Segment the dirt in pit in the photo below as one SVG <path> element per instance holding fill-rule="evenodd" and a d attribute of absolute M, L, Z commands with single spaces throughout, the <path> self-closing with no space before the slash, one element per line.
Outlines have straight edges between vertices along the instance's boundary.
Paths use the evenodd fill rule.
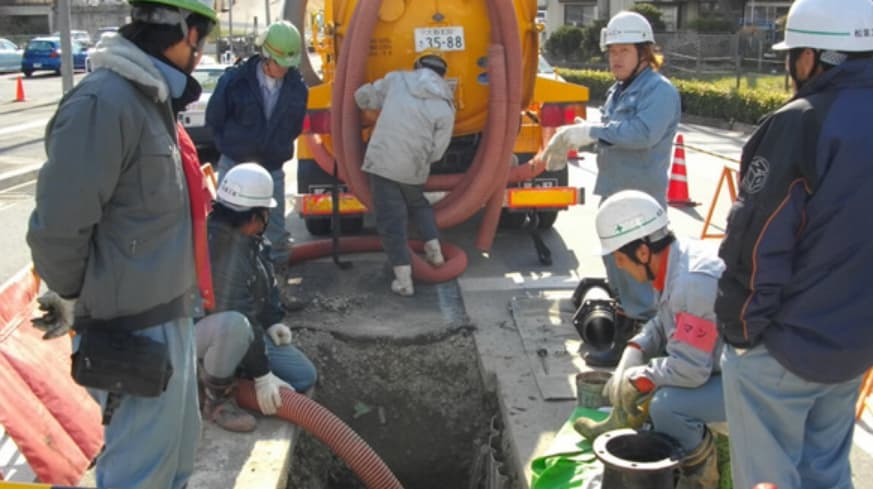
<path fill-rule="evenodd" d="M 300 329 L 295 332 L 295 343 L 308 354 L 318 368 L 320 376 L 315 395 L 316 400 L 343 420 L 371 446 L 407 489 L 469 488 L 482 446 L 488 442 L 489 426 L 497 411 L 496 396 L 483 385 L 473 338 L 468 332 L 458 331 L 438 339 L 397 341 L 385 338 L 342 340 L 331 332 Z M 297 441 L 289 477 L 289 489 L 355 489 L 363 487 L 354 475 L 319 441 L 304 433 Z"/>

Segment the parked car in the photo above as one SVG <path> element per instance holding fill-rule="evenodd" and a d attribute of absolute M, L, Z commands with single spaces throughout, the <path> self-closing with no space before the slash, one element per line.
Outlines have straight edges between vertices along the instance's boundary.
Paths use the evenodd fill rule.
<path fill-rule="evenodd" d="M 14 72 L 20 70 L 21 66 L 23 51 L 16 44 L 9 40 L 4 38 L 0 38 L 0 72 Z"/>
<path fill-rule="evenodd" d="M 547 78 L 558 81 L 564 82 L 565 81 L 554 69 L 548 62 L 543 55 L 539 55 L 538 76 Z"/>
<path fill-rule="evenodd" d="M 202 92 L 198 100 L 189 104 L 179 115 L 179 120 L 187 130 L 198 149 L 205 156 L 216 156 L 212 132 L 205 123 L 205 112 L 209 99 L 217 84 L 219 79 L 231 65 L 201 61 L 191 74 L 199 82 L 202 88 Z M 205 161 L 210 161 L 210 158 L 200 158 Z"/>
<path fill-rule="evenodd" d="M 89 33 L 83 30 L 70 30 L 71 40 L 77 42 L 82 46 L 86 48 L 92 46 L 92 40 Z M 52 33 L 52 37 L 56 37 L 60 38 L 60 33 L 58 32 Z"/>
<path fill-rule="evenodd" d="M 21 66 L 21 70 L 28 78 L 36 71 L 45 70 L 50 71 L 54 71 L 59 75 L 61 70 L 61 42 L 59 37 L 37 37 L 29 41 L 27 46 L 24 51 Z M 85 48 L 77 42 L 72 41 L 73 59 L 73 70 L 84 70 L 87 53 Z"/>

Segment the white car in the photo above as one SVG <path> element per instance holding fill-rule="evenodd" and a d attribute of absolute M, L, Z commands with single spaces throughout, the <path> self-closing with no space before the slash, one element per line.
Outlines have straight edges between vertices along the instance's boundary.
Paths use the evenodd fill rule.
<path fill-rule="evenodd" d="M 231 65 L 212 63 L 201 61 L 191 74 L 199 82 L 202 88 L 202 92 L 198 100 L 189 104 L 178 116 L 180 122 L 187 130 L 198 149 L 215 149 L 211 130 L 205 125 L 205 112 L 210 97 L 220 78 Z"/>
<path fill-rule="evenodd" d="M 5 72 L 15 72 L 20 71 L 23 53 L 23 49 L 19 48 L 16 44 L 9 40 L 4 38 L 0 38 L 0 73 Z"/>
<path fill-rule="evenodd" d="M 554 69 L 548 62 L 543 55 L 539 55 L 538 76 L 544 77 L 550 79 L 563 82 L 565 81 Z"/>

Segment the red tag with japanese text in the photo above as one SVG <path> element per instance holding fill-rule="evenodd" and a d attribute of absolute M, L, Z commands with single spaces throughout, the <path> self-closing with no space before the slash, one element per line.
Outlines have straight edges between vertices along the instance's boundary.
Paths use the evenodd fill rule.
<path fill-rule="evenodd" d="M 718 333 L 716 325 L 712 322 L 702 318 L 685 312 L 681 312 L 676 315 L 676 328 L 673 335 L 674 340 L 685 343 L 695 348 L 703 351 L 707 353 L 712 353 L 718 338 Z"/>

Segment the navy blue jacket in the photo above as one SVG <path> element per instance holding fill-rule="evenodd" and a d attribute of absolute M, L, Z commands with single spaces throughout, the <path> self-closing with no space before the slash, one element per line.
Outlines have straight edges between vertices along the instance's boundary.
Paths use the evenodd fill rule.
<path fill-rule="evenodd" d="M 220 79 L 208 103 L 206 114 L 206 123 L 213 131 L 217 149 L 222 153 L 236 162 L 257 162 L 270 171 L 277 170 L 294 155 L 294 141 L 301 133 L 307 106 L 308 90 L 298 69 L 290 69 L 285 76 L 277 103 L 269 121 L 265 118 L 263 98 L 257 77 L 261 56 L 255 55 L 239 66 L 229 69 Z"/>
<path fill-rule="evenodd" d="M 873 364 L 873 230 L 868 220 L 873 216 L 873 76 L 873 60 L 854 60 L 828 70 L 804 85 L 790 102 L 766 118 L 742 150 L 740 193 L 728 217 L 727 233 L 719 251 L 727 267 L 719 282 L 719 292 L 715 306 L 719 326 L 727 342 L 742 348 L 764 343 L 770 354 L 788 370 L 809 381 L 828 383 L 844 382 L 860 375 Z"/>

